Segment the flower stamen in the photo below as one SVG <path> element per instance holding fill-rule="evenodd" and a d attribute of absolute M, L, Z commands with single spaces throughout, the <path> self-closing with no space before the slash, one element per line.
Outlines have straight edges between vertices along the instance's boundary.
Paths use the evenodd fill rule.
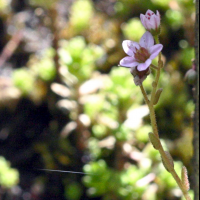
<path fill-rule="evenodd" d="M 146 49 L 142 47 L 140 49 L 136 51 L 135 56 L 136 61 L 140 63 L 144 63 L 148 58 L 149 60 L 150 55 L 147 49 Z"/>

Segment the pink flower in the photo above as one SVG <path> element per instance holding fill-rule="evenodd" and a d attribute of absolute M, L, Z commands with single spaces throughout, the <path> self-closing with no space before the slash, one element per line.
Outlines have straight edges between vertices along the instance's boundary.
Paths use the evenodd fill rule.
<path fill-rule="evenodd" d="M 120 65 L 126 67 L 131 68 L 136 67 L 137 71 L 141 72 L 144 71 L 148 70 L 148 69 L 151 64 L 153 59 L 156 58 L 163 48 L 163 46 L 162 44 L 158 44 L 154 45 L 154 39 L 150 32 L 146 32 L 141 38 L 139 43 L 130 41 L 131 40 L 125 40 L 122 45 L 125 52 L 128 56 L 124 58 L 120 61 Z"/>
<path fill-rule="evenodd" d="M 160 14 L 157 10 L 156 15 L 153 11 L 149 10 L 148 10 L 145 15 L 143 14 L 140 15 L 140 18 L 143 25 L 146 29 L 146 30 L 150 32 L 154 35 L 156 35 L 160 33 L 160 27 L 161 19 Z"/>

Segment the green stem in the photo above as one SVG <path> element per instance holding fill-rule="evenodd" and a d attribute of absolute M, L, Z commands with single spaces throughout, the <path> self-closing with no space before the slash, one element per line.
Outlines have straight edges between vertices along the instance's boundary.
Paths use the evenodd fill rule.
<path fill-rule="evenodd" d="M 158 128 L 156 120 L 156 118 L 154 106 L 154 101 L 157 89 L 160 76 L 161 72 L 161 68 L 163 67 L 162 60 L 162 56 L 160 52 L 159 57 L 158 65 L 156 75 L 155 80 L 152 85 L 153 85 L 153 89 L 152 91 L 150 101 L 142 84 L 140 87 L 141 91 L 144 97 L 145 101 L 149 108 L 150 113 L 150 117 L 152 126 L 153 132 L 158 139 L 159 139 L 160 145 L 159 144 L 160 148 L 158 150 L 161 155 L 161 157 L 168 163 L 166 163 L 169 167 L 169 171 L 174 178 L 180 188 L 181 189 L 186 200 L 192 200 L 188 193 L 184 188 L 183 182 L 181 180 L 173 167 L 171 167 L 171 165 L 170 161 L 165 152 L 159 137 Z M 157 43 L 159 43 L 159 39 L 157 36 L 155 39 Z"/>
<path fill-rule="evenodd" d="M 169 171 L 175 180 L 182 192 L 186 200 L 192 200 L 188 193 L 189 192 L 185 190 L 184 187 L 184 186 L 180 178 L 174 168 L 172 169 L 169 170 Z M 167 162 L 168 160 L 168 165 L 170 165 L 169 160 L 167 157 L 163 147 L 161 143 L 159 151 L 163 159 L 164 157 Z"/>
<path fill-rule="evenodd" d="M 140 87 L 140 88 L 144 97 L 145 101 L 149 108 L 150 113 L 150 117 L 153 130 L 153 133 L 159 138 L 158 130 L 157 125 L 155 112 L 154 108 L 151 104 L 151 101 L 149 101 L 147 94 L 142 84 Z"/>
<path fill-rule="evenodd" d="M 154 69 L 158 70 L 158 67 L 152 64 L 149 66 Z"/>
<path fill-rule="evenodd" d="M 154 108 L 152 104 L 150 104 L 149 107 L 150 113 L 150 117 L 153 130 L 153 132 L 158 139 L 159 139 L 158 127 L 157 126 L 156 116 Z"/>
<path fill-rule="evenodd" d="M 159 140 L 160 144 L 159 153 L 160 153 L 162 158 L 166 161 L 167 161 L 167 165 L 169 166 L 171 165 L 169 160 L 168 157 L 167 157 L 159 137 L 158 129 L 156 121 L 155 111 L 154 107 L 149 100 L 146 92 L 142 84 L 140 87 L 140 88 L 144 97 L 145 101 L 149 108 L 150 112 L 150 117 L 153 130 L 153 132 L 157 137 Z M 178 185 L 180 189 L 181 189 L 186 200 L 192 200 L 187 191 L 185 191 L 183 184 L 181 180 L 176 172 L 174 168 L 173 169 L 169 169 L 169 171 L 174 178 Z"/>
<path fill-rule="evenodd" d="M 146 92 L 142 84 L 140 87 L 140 88 L 145 100 L 146 104 L 149 106 L 150 101 L 149 100 Z"/>
<path fill-rule="evenodd" d="M 159 80 L 161 72 L 161 67 L 162 69 L 161 64 L 161 58 L 159 55 L 159 60 L 158 64 L 159 62 L 158 68 L 156 73 L 156 77 L 155 80 L 152 85 L 153 85 L 153 88 L 151 96 L 151 101 L 150 101 L 152 106 L 153 106 L 156 92 L 157 90 Z"/>

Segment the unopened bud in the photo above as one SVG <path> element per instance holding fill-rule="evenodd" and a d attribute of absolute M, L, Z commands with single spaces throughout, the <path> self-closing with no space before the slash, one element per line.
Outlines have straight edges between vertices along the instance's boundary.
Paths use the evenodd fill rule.
<path fill-rule="evenodd" d="M 197 72 L 193 69 L 189 69 L 191 70 L 188 70 L 185 76 L 185 79 L 189 84 L 194 85 L 196 83 L 197 79 Z"/>
<path fill-rule="evenodd" d="M 152 32 L 150 33 L 154 36 L 156 36 L 160 34 L 160 30 L 161 18 L 159 11 L 155 12 L 157 13 L 152 12 L 154 11 L 148 10 L 145 15 L 143 14 L 140 15 L 141 21 L 143 25 L 146 29 L 147 31 Z"/>
<path fill-rule="evenodd" d="M 188 191 L 190 190 L 190 185 L 189 181 L 187 168 L 184 166 L 182 169 L 182 182 L 185 190 Z"/>
<path fill-rule="evenodd" d="M 153 146 L 156 150 L 159 150 L 161 146 L 159 139 L 155 136 L 156 135 L 150 132 L 149 134 L 149 138 Z"/>
<path fill-rule="evenodd" d="M 164 166 L 168 172 L 169 172 L 174 169 L 174 162 L 172 157 L 170 153 L 166 151 L 165 150 L 166 157 L 167 155 L 167 161 L 165 157 L 162 158 L 162 161 Z"/>
<path fill-rule="evenodd" d="M 160 89 L 158 89 L 155 95 L 155 98 L 153 103 L 155 106 L 158 102 L 160 98 L 161 94 L 163 90 L 161 87 Z"/>

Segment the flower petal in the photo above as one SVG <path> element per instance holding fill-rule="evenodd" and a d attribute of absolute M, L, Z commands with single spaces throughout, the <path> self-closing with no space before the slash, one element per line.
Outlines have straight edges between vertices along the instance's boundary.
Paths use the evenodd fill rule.
<path fill-rule="evenodd" d="M 128 67 L 128 68 L 137 66 L 139 63 L 136 61 L 135 60 L 133 57 L 130 57 L 128 56 L 124 58 L 120 61 L 120 65 L 124 67 Z"/>
<path fill-rule="evenodd" d="M 150 48 L 150 55 L 151 53 L 150 59 L 152 60 L 157 57 L 160 52 L 162 51 L 163 47 L 163 45 L 161 44 L 157 44 L 153 46 Z"/>
<path fill-rule="evenodd" d="M 146 15 L 151 16 L 155 13 L 149 9 L 148 9 L 146 13 Z"/>
<path fill-rule="evenodd" d="M 161 21 L 159 16 L 153 15 L 152 18 L 153 25 L 152 29 L 156 30 L 157 29 L 158 29 L 160 25 L 160 21 Z"/>
<path fill-rule="evenodd" d="M 157 16 L 156 20 L 157 18 L 156 22 L 157 20 L 157 25 L 160 26 L 161 21 L 161 17 L 159 11 L 157 11 L 156 16 Z"/>
<path fill-rule="evenodd" d="M 151 29 L 156 30 L 158 28 L 157 17 L 158 16 L 154 15 L 150 18 L 152 19 L 150 20 L 152 25 Z"/>
<path fill-rule="evenodd" d="M 149 59 L 144 63 L 142 63 L 138 65 L 137 70 L 140 71 L 144 71 L 149 67 L 152 62 L 152 61 L 153 60 Z"/>
<path fill-rule="evenodd" d="M 144 27 L 146 28 L 144 22 L 146 18 L 144 14 L 140 14 L 140 19 Z"/>
<path fill-rule="evenodd" d="M 131 40 L 127 40 L 123 41 L 122 45 L 124 50 L 126 54 L 132 57 L 133 55 L 134 57 L 135 48 L 139 49 L 137 48 L 139 48 L 139 44 L 137 42 L 129 41 Z"/>
<path fill-rule="evenodd" d="M 144 20 L 144 25 L 146 29 L 150 31 L 152 29 L 153 23 L 151 22 L 152 21 L 146 18 Z"/>
<path fill-rule="evenodd" d="M 160 23 L 161 19 L 159 11 L 156 12 L 156 15 L 153 11 L 149 10 L 148 10 L 145 15 L 142 14 L 140 15 L 141 21 L 143 25 L 146 29 L 147 31 L 151 32 L 152 30 L 157 31 L 159 31 Z"/>
<path fill-rule="evenodd" d="M 157 9 L 156 14 L 160 19 L 161 15 L 160 17 L 160 13 Z"/>
<path fill-rule="evenodd" d="M 139 44 L 143 47 L 147 49 L 148 49 L 154 45 L 154 39 L 151 33 L 147 31 L 142 37 L 140 40 Z"/>

